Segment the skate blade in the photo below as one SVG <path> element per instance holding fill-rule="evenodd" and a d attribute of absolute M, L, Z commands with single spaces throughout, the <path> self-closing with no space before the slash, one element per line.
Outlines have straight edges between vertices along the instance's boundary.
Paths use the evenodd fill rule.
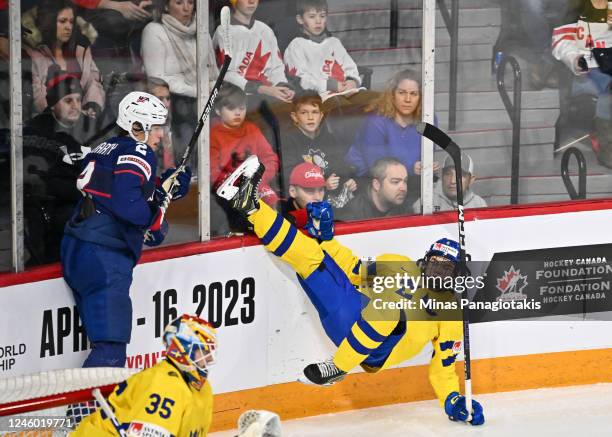
<path fill-rule="evenodd" d="M 229 201 L 236 195 L 240 188 L 234 185 L 236 181 L 240 176 L 251 177 L 253 176 L 259 167 L 259 161 L 256 155 L 253 155 L 248 158 L 235 170 L 230 175 L 220 186 L 216 191 L 217 195 Z"/>

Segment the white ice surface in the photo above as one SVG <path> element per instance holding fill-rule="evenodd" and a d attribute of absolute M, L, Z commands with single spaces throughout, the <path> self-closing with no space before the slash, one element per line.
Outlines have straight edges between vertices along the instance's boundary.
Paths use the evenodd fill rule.
<path fill-rule="evenodd" d="M 435 437 L 442 436 L 459 437 L 463 436 L 478 437 L 612 437 L 612 384 L 598 384 L 594 385 L 549 389 L 542 389 L 482 395 L 474 395 L 484 408 L 486 422 L 483 426 L 475 427 L 463 424 L 450 422 L 442 412 L 436 400 L 402 404 L 323 415 L 294 420 L 283 421 L 283 437 Z M 210 434 L 210 437 L 232 437 L 236 435 L 236 430 Z"/>

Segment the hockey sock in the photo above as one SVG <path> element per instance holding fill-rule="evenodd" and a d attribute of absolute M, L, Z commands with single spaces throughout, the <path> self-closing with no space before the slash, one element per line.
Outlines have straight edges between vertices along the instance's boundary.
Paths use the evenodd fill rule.
<path fill-rule="evenodd" d="M 367 321 L 363 319 L 359 319 L 352 327 L 348 335 L 341 343 L 333 359 L 334 364 L 340 369 L 347 372 L 357 366 L 369 356 L 373 350 L 379 347 L 382 343 L 391 333 L 397 324 L 397 320 L 393 321 Z"/>

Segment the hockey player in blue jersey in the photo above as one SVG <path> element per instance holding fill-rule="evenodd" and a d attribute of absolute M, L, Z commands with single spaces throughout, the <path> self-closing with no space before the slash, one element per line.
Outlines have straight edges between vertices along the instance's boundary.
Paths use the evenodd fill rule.
<path fill-rule="evenodd" d="M 83 195 L 65 229 L 61 247 L 61 261 L 64 278 L 72 290 L 81 317 L 92 345 L 92 350 L 84 363 L 83 367 L 121 367 L 125 365 L 127 345 L 130 341 L 132 321 L 132 307 L 129 295 L 133 269 L 140 257 L 143 242 L 151 247 L 161 244 L 169 228 L 163 214 L 170 201 L 187 195 L 191 174 L 187 168 L 178 175 L 178 187 L 172 195 L 164 191 L 160 184 L 173 174 L 167 170 L 159 181 L 155 176 L 156 163 L 155 150 L 163 135 L 162 125 L 166 122 L 168 111 L 161 101 L 152 95 L 142 92 L 131 92 L 120 102 L 117 121 L 120 131 L 118 135 L 98 145 L 85 157 L 83 170 L 77 181 L 77 187 Z"/>

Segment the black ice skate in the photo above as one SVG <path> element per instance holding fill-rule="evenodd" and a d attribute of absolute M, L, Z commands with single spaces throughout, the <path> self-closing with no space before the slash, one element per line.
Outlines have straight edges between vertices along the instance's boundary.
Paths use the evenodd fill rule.
<path fill-rule="evenodd" d="M 316 385 L 327 386 L 331 385 L 344 379 L 346 372 L 342 371 L 334 364 L 332 359 L 330 359 L 325 361 L 311 364 L 305 367 L 303 371 L 305 377 L 300 379 L 300 382 Z"/>
<path fill-rule="evenodd" d="M 258 187 L 265 169 L 256 156 L 253 155 L 248 158 L 235 170 L 230 175 L 220 186 L 217 190 L 216 194 L 229 202 L 231 207 L 245 215 L 249 215 L 259 209 L 258 200 L 259 200 L 258 191 Z"/>

